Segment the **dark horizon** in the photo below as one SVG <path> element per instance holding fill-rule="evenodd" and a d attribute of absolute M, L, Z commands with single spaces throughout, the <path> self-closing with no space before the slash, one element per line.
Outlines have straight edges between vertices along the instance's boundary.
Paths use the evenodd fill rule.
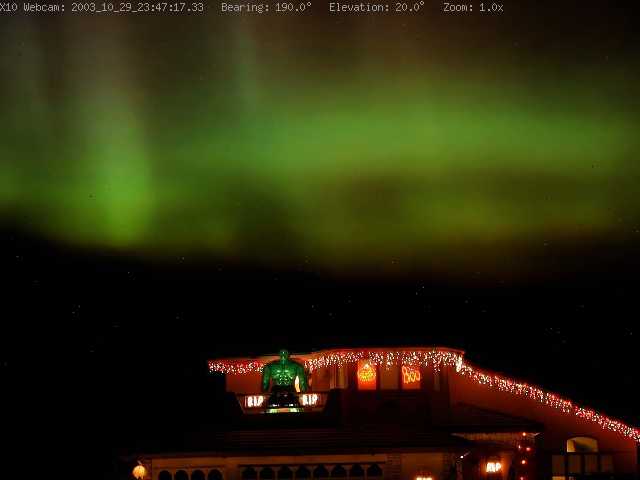
<path fill-rule="evenodd" d="M 567 272 L 562 277 L 504 282 L 492 277 L 469 282 L 443 282 L 431 274 L 394 277 L 338 275 L 327 272 L 259 268 L 222 261 L 151 261 L 70 249 L 37 238 L 5 232 L 1 235 L 6 278 L 10 279 L 5 301 L 0 369 L 9 391 L 22 392 L 8 402 L 15 412 L 29 412 L 51 431 L 83 438 L 82 460 L 109 479 L 122 468 L 113 458 L 134 450 L 139 441 L 174 442 L 197 425 L 215 427 L 221 420 L 214 406 L 223 398 L 220 378 L 207 372 L 209 358 L 268 354 L 284 347 L 296 352 L 343 346 L 441 345 L 465 350 L 469 362 L 536 384 L 633 425 L 640 424 L 634 393 L 639 381 L 636 353 L 640 347 L 640 334 L 631 322 L 639 293 L 632 264 L 600 263 L 594 272 L 587 263 L 581 271 Z M 150 387 L 152 394 L 136 395 Z M 45 398 L 46 410 L 38 407 Z"/>

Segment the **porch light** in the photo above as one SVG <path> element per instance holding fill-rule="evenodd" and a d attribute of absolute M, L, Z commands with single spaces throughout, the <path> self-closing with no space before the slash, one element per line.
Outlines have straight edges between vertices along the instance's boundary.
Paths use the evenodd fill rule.
<path fill-rule="evenodd" d="M 147 469 L 146 468 L 143 464 L 139 462 L 137 466 L 134 467 L 132 473 L 134 477 L 138 480 L 142 480 L 146 477 L 147 473 Z"/>

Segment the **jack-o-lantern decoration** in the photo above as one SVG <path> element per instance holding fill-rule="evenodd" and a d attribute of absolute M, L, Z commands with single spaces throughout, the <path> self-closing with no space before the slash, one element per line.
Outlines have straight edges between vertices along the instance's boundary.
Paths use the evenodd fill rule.
<path fill-rule="evenodd" d="M 361 360 L 358 365 L 357 375 L 358 383 L 358 388 L 362 390 L 371 390 L 376 388 L 376 384 L 377 376 L 376 367 L 370 361 L 366 360 Z"/>

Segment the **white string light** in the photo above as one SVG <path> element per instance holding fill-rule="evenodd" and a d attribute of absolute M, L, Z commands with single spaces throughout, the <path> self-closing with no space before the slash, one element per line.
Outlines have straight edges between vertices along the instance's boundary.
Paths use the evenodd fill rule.
<path fill-rule="evenodd" d="M 310 373 L 316 370 L 335 366 L 340 367 L 366 359 L 372 363 L 388 369 L 394 366 L 430 366 L 436 371 L 440 371 L 442 367 L 450 367 L 458 374 L 469 378 L 479 385 L 518 396 L 526 397 L 568 415 L 572 415 L 594 423 L 605 429 L 621 434 L 640 443 L 640 430 L 587 408 L 576 405 L 572 402 L 556 394 L 522 382 L 478 369 L 464 361 L 463 354 L 459 351 L 440 348 L 426 348 L 422 349 L 397 349 L 393 350 L 379 349 L 368 349 L 335 350 L 320 352 L 304 356 L 303 366 Z M 233 375 L 241 375 L 251 373 L 260 373 L 265 363 L 258 360 L 209 360 L 209 371 Z"/>

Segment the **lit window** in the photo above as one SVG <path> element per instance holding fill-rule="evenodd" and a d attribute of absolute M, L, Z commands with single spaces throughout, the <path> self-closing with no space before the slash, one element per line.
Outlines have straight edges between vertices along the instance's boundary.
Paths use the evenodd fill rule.
<path fill-rule="evenodd" d="M 375 390 L 377 386 L 377 376 L 376 365 L 372 364 L 369 360 L 358 360 L 357 374 L 358 388 L 360 390 Z"/>
<path fill-rule="evenodd" d="M 596 439 L 589 437 L 573 437 L 567 441 L 567 453 L 593 453 L 598 452 L 598 442 Z"/>
<path fill-rule="evenodd" d="M 575 480 L 576 476 L 581 475 L 593 475 L 601 473 L 613 473 L 613 463 L 611 454 L 598 454 L 598 441 L 590 437 L 574 437 L 566 441 L 566 445 L 567 449 L 567 453 L 563 455 L 553 455 L 552 459 L 553 477 L 561 477 L 562 480 Z"/>
<path fill-rule="evenodd" d="M 497 473 L 501 472 L 502 468 L 502 463 L 498 460 L 491 460 L 487 462 L 486 467 L 486 473 L 491 474 Z"/>

